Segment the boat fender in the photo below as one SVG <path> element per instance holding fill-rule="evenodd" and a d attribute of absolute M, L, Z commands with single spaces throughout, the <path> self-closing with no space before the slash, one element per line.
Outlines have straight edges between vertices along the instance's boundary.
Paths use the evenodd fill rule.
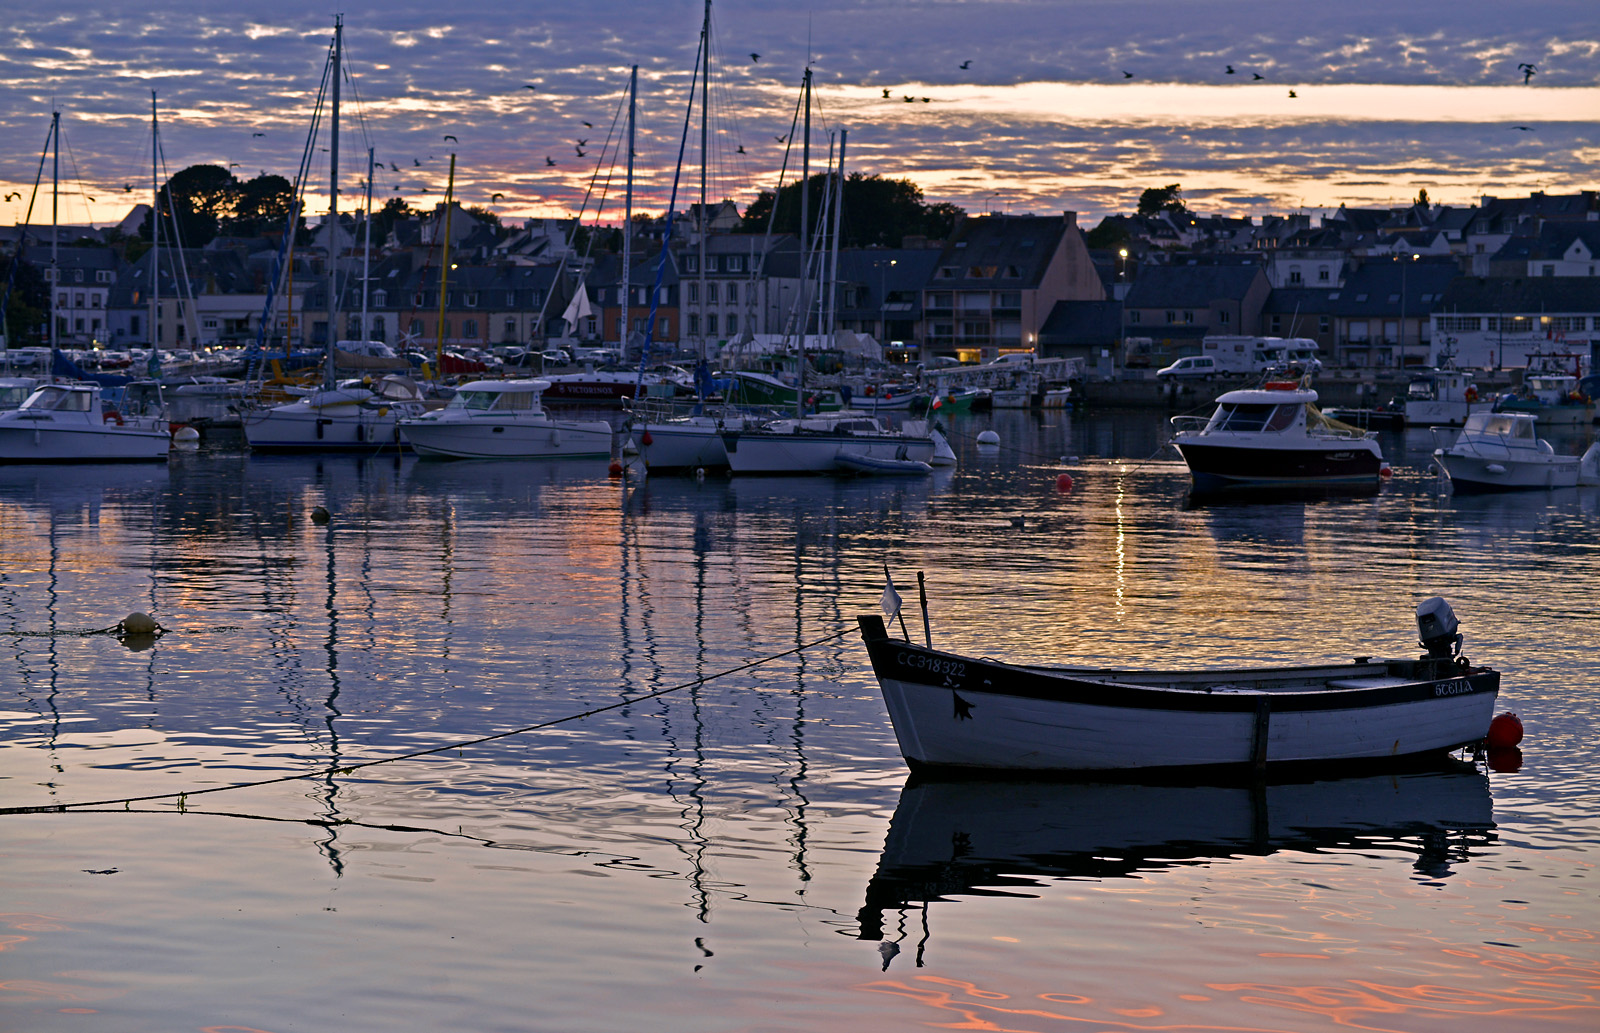
<path fill-rule="evenodd" d="M 1464 400 L 1470 403 L 1477 401 L 1478 397 L 1478 392 L 1474 386 L 1468 386 L 1464 393 Z"/>
<path fill-rule="evenodd" d="M 653 437 L 647 428 L 641 436 L 640 441 L 642 445 L 647 447 L 653 444 Z"/>
<path fill-rule="evenodd" d="M 1491 749 L 1507 749 L 1515 747 L 1522 741 L 1524 731 L 1522 723 L 1514 712 L 1506 712 L 1496 716 L 1491 722 L 1486 738 L 1487 744 Z"/>
<path fill-rule="evenodd" d="M 562 440 L 562 435 L 559 428 L 551 429 L 550 438 L 550 442 L 553 447 L 560 447 Z"/>
<path fill-rule="evenodd" d="M 608 470 L 608 475 L 612 478 L 622 478 L 624 471 L 623 464 L 618 460 L 612 460 L 609 465 Z"/>
<path fill-rule="evenodd" d="M 103 415 L 103 423 L 114 423 L 119 426 L 125 425 L 124 417 L 116 410 L 106 410 Z"/>
<path fill-rule="evenodd" d="M 1380 465 L 1379 474 L 1380 478 L 1391 478 L 1393 475 L 1393 471 L 1392 467 L 1389 463 L 1385 462 Z"/>

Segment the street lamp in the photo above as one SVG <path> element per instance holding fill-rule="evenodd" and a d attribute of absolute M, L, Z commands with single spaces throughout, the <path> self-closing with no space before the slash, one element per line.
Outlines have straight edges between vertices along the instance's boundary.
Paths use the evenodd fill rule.
<path fill-rule="evenodd" d="M 1119 259 L 1118 270 L 1118 277 L 1119 281 L 1125 279 L 1126 262 L 1129 254 L 1128 249 L 1124 247 L 1118 250 Z"/>
<path fill-rule="evenodd" d="M 985 209 L 985 216 L 991 214 L 990 208 L 990 204 L 993 198 L 1003 192 L 998 190 L 990 193 L 985 199 L 984 205 Z"/>

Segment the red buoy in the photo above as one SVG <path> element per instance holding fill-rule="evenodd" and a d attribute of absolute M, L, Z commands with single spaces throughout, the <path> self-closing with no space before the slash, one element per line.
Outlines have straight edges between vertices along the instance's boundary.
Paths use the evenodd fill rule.
<path fill-rule="evenodd" d="M 647 428 L 642 434 L 640 440 L 641 445 L 648 447 L 653 444 L 653 437 Z"/>
<path fill-rule="evenodd" d="M 1380 478 L 1389 478 L 1393 476 L 1393 471 L 1391 465 L 1386 462 L 1381 464 L 1379 472 Z"/>
<path fill-rule="evenodd" d="M 613 478 L 619 478 L 623 476 L 624 470 L 623 464 L 618 460 L 612 460 L 609 465 L 608 470 L 609 476 Z"/>
<path fill-rule="evenodd" d="M 1067 493 L 1072 490 L 1074 482 L 1070 474 L 1063 472 L 1056 479 L 1056 487 L 1059 493 Z"/>
<path fill-rule="evenodd" d="M 1491 750 L 1514 748 L 1522 741 L 1524 732 L 1522 724 L 1514 712 L 1506 712 L 1495 717 L 1491 722 L 1486 738 L 1487 744 Z"/>

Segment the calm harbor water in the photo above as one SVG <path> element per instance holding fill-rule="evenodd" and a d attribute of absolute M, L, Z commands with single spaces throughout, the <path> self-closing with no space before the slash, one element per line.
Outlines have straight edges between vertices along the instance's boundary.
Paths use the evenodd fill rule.
<path fill-rule="evenodd" d="M 40 1031 L 747 1030 L 1591 1030 L 1600 1024 L 1600 653 L 1600 489 L 1457 500 L 1436 495 L 1426 432 L 1383 436 L 1396 475 L 1375 498 L 1187 507 L 1186 476 L 1153 416 L 999 413 L 954 424 L 960 466 L 924 480 L 607 479 L 604 462 L 493 464 L 250 456 L 220 448 L 178 456 L 165 468 L 0 468 L 0 806 L 189 795 L 54 814 L 0 816 L 0 1029 Z M 1528 727 L 1519 770 L 1460 769 L 1259 788 L 909 781 L 859 640 L 853 616 L 876 609 L 888 563 L 916 628 L 915 571 L 926 572 L 935 644 L 1009 659 L 1166 666 L 1411 654 L 1416 601 L 1440 593 L 1457 609 L 1469 655 L 1504 672 L 1500 704 Z M 362 763 L 538 725 L 622 702 L 592 716 L 396 763 L 206 795 L 195 791 Z M 146 649 L 93 633 L 137 609 L 171 630 Z M 797 654 L 696 684 L 689 683 L 822 639 Z M 1005 445 L 984 453 L 972 437 L 992 424 Z"/>

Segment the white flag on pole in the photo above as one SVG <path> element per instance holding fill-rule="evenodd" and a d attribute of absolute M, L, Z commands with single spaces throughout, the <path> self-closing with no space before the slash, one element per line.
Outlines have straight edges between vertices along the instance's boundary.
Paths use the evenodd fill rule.
<path fill-rule="evenodd" d="M 886 570 L 886 587 L 881 600 L 881 606 L 885 614 L 891 619 L 899 615 L 901 609 L 902 601 L 893 584 L 892 579 Z"/>

